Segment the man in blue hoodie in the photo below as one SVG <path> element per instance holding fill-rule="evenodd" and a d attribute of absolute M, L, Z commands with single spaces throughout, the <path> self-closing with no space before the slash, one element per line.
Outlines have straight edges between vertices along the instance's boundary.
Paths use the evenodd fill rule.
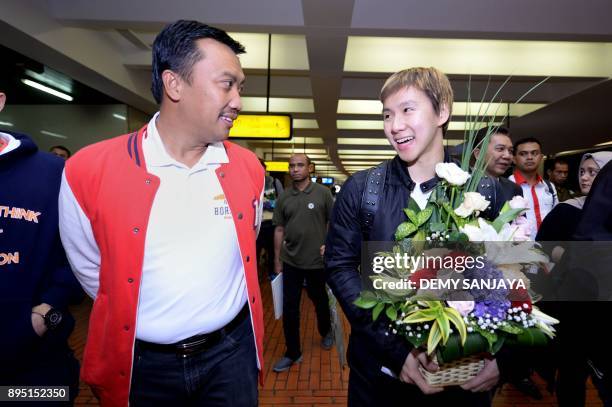
<path fill-rule="evenodd" d="M 78 392 L 79 365 L 67 343 L 68 338 L 74 327 L 74 320 L 67 309 L 69 303 L 80 300 L 82 292 L 68 264 L 60 239 L 58 227 L 58 196 L 64 161 L 52 154 L 41 152 L 30 138 L 18 133 L 0 132 L 0 308 L 4 314 L 0 339 L 0 386 L 69 386 L 69 396 L 72 401 Z M 7 97 L 0 90 L 0 112 L 4 106 Z"/>

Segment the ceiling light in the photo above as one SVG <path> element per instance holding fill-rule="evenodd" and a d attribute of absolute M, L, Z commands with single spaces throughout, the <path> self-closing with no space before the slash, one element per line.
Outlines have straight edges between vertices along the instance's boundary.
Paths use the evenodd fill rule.
<path fill-rule="evenodd" d="M 126 117 L 122 115 L 114 113 L 113 116 L 114 117 L 120 120 L 126 121 Z"/>
<path fill-rule="evenodd" d="M 13 123 L 9 122 L 0 121 L 0 126 L 13 127 Z"/>
<path fill-rule="evenodd" d="M 52 132 L 46 131 L 47 130 L 42 130 L 41 132 L 42 134 L 57 138 L 65 139 L 69 138 L 67 136 L 60 134 Z"/>
<path fill-rule="evenodd" d="M 22 83 L 23 83 L 29 86 L 50 94 L 57 97 L 70 102 L 73 101 L 73 97 L 71 96 L 53 89 L 34 81 L 27 79 L 21 79 Z"/>

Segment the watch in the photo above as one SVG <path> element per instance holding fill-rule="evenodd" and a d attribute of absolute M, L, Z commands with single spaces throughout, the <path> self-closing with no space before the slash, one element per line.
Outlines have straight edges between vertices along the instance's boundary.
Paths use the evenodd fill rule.
<path fill-rule="evenodd" d="M 45 326 L 50 330 L 55 330 L 61 323 L 63 319 L 63 313 L 56 309 L 52 308 L 44 314 L 36 312 L 32 312 L 39 315 L 44 319 Z"/>

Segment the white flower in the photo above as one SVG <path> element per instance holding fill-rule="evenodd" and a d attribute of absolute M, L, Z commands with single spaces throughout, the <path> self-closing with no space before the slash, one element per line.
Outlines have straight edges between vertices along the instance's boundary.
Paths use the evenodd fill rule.
<path fill-rule="evenodd" d="M 511 209 L 529 209 L 529 201 L 523 197 L 519 195 L 512 197 L 512 199 L 508 202 Z"/>
<path fill-rule="evenodd" d="M 465 317 L 467 315 L 474 309 L 474 301 L 447 301 L 448 306 L 458 311 L 461 315 Z"/>
<path fill-rule="evenodd" d="M 447 181 L 449 184 L 459 186 L 464 185 L 466 181 L 470 178 L 470 174 L 464 171 L 454 163 L 438 163 L 435 167 L 435 171 L 438 176 L 443 179 Z"/>
<path fill-rule="evenodd" d="M 460 206 L 453 211 L 459 216 L 463 218 L 470 216 L 474 211 L 478 215 L 479 212 L 486 210 L 490 203 L 484 196 L 477 192 L 465 192 L 463 201 Z"/>
<path fill-rule="evenodd" d="M 468 239 L 473 242 L 487 242 L 498 241 L 502 240 L 499 235 L 493 227 L 493 226 L 483 219 L 479 218 L 477 219 L 479 226 L 476 226 L 468 224 L 460 228 L 460 231 L 468 236 Z"/>

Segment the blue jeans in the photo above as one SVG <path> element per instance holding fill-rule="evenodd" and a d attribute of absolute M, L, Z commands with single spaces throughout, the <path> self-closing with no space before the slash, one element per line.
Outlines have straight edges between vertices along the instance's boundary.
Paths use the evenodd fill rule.
<path fill-rule="evenodd" d="M 162 406 L 177 405 L 184 406 L 256 406 L 258 402 L 258 389 L 257 384 L 258 372 L 254 339 L 250 318 L 247 318 L 230 333 L 224 336 L 218 344 L 203 352 L 185 357 L 135 347 L 130 396 L 130 406 Z"/>

